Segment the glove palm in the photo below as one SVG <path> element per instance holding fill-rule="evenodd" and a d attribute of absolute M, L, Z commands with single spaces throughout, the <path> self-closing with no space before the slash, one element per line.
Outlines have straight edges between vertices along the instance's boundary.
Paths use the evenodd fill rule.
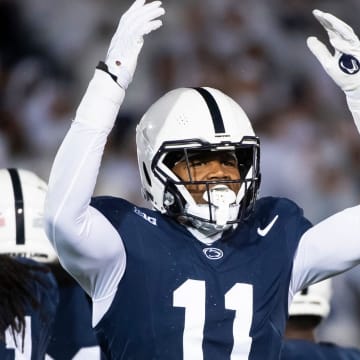
<path fill-rule="evenodd" d="M 307 40 L 308 47 L 319 61 L 325 70 L 340 88 L 345 92 L 347 96 L 360 99 L 360 42 L 357 36 L 351 27 L 331 14 L 323 12 L 319 10 L 314 10 L 313 13 L 316 18 L 328 33 L 330 43 L 336 51 L 332 55 L 325 45 L 315 37 L 309 37 Z"/>

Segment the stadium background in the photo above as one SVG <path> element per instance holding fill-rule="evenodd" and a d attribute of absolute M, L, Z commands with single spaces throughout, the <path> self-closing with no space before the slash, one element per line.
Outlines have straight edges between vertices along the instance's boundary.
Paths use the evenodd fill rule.
<path fill-rule="evenodd" d="M 360 139 L 347 108 L 344 95 L 326 74 L 306 46 L 306 36 L 315 35 L 327 42 L 326 34 L 310 12 L 315 8 L 330 12 L 347 22 L 360 34 L 360 2 L 355 0 L 336 1 L 304 0 L 180 0 L 165 0 L 164 5 L 167 12 L 162 29 L 151 35 L 145 42 L 133 83 L 129 87 L 116 127 L 107 146 L 96 190 L 96 194 L 110 194 L 124 197 L 140 205 L 145 205 L 141 197 L 134 140 L 136 123 L 149 105 L 165 92 L 175 87 L 205 85 L 219 88 L 237 100 L 249 115 L 262 142 L 262 167 L 263 181 L 260 195 L 277 195 L 289 197 L 303 207 L 309 219 L 316 222 L 337 211 L 360 203 Z M 103 59 L 120 15 L 127 9 L 131 0 L 0 0 L 0 167 L 19 167 L 30 169 L 47 180 L 55 153 L 70 124 L 77 106 L 98 61 Z M 319 337 L 346 345 L 360 346 L 360 270 L 354 270 L 335 279 L 334 285 L 333 311 L 319 333 Z"/>

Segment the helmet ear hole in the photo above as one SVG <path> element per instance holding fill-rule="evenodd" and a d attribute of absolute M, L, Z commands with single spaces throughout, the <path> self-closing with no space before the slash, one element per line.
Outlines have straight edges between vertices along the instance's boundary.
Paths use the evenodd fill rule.
<path fill-rule="evenodd" d="M 143 161 L 143 169 L 146 180 L 150 187 L 152 186 L 151 180 L 145 164 Z"/>
<path fill-rule="evenodd" d="M 184 206 L 186 202 L 182 195 L 181 194 L 177 189 L 174 184 L 168 183 L 167 184 L 164 191 L 165 197 L 165 201 L 168 200 L 167 202 L 168 202 L 165 206 L 169 215 L 175 217 L 179 216 L 179 215 L 183 214 L 184 210 Z"/>

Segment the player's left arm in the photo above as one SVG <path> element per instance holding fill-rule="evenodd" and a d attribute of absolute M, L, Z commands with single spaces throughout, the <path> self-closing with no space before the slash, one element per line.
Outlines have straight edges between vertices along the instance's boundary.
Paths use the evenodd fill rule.
<path fill-rule="evenodd" d="M 293 270 L 290 288 L 290 295 L 314 282 L 346 270 L 360 263 L 360 206 L 355 206 L 338 213 L 326 219 L 307 231 L 301 238 L 294 260 Z M 360 43 L 359 39 L 351 27 L 333 15 L 314 9 L 313 14 L 328 33 L 330 43 L 334 49 L 332 54 L 327 47 L 315 37 L 309 37 L 306 42 L 309 48 L 329 75 L 340 88 L 344 91 L 349 108 L 353 116 L 356 127 L 360 133 Z"/>
<path fill-rule="evenodd" d="M 348 208 L 329 217 L 311 228 L 304 233 L 301 238 L 294 259 L 293 268 L 290 286 L 290 295 L 294 295 L 298 291 L 306 287 L 311 284 L 349 269 L 360 263 L 360 205 L 354 207 Z"/>

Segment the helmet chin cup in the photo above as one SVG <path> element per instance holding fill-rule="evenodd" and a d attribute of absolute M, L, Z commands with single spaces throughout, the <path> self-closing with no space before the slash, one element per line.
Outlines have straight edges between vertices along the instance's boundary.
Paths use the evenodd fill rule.
<path fill-rule="evenodd" d="M 185 209 L 185 213 L 188 219 L 196 228 L 206 230 L 218 231 L 225 230 L 231 227 L 237 220 L 239 212 L 239 205 L 233 202 L 231 203 L 223 203 L 219 206 L 215 206 L 215 205 L 211 203 L 203 204 L 195 204 L 197 203 L 186 204 Z"/>
<path fill-rule="evenodd" d="M 203 199 L 209 203 L 211 209 L 214 213 L 214 217 L 216 222 L 216 226 L 223 227 L 228 221 L 233 220 L 230 217 L 230 206 L 236 201 L 236 196 L 234 192 L 227 186 L 223 184 L 218 184 L 220 185 L 216 185 L 209 190 L 204 192 Z"/>

